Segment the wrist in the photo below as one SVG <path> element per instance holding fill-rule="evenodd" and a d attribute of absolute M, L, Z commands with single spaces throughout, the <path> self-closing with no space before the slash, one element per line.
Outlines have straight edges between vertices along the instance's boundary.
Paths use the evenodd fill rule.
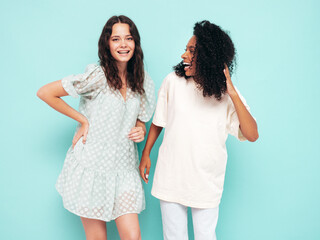
<path fill-rule="evenodd" d="M 84 116 L 82 115 L 79 121 L 80 124 L 82 125 L 89 124 L 88 119 Z"/>
<path fill-rule="evenodd" d="M 237 97 L 238 95 L 237 91 L 233 88 L 232 90 L 228 90 L 228 93 L 231 98 Z"/>
<path fill-rule="evenodd" d="M 149 158 L 150 154 L 150 150 L 148 149 L 144 149 L 142 153 L 143 156 L 148 156 Z"/>

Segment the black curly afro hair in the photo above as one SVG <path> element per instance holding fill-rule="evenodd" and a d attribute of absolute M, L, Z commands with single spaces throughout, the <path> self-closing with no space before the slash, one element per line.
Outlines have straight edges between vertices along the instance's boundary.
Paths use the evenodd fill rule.
<path fill-rule="evenodd" d="M 198 88 L 202 90 L 204 98 L 213 96 L 218 100 L 220 100 L 222 95 L 227 91 L 226 83 L 226 79 L 223 71 L 226 63 L 229 69 L 231 75 L 235 65 L 235 50 L 234 45 L 229 35 L 218 26 L 208 21 L 202 21 L 195 24 L 193 34 L 196 38 L 196 47 L 195 51 L 196 59 L 196 74 L 193 76 Z M 178 76 L 188 78 L 185 74 L 183 61 L 173 68 Z"/>

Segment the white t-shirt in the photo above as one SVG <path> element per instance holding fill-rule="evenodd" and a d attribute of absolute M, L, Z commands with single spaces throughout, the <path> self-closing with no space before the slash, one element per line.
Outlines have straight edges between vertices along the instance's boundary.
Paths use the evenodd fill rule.
<path fill-rule="evenodd" d="M 213 208 L 219 205 L 222 194 L 224 182 L 227 157 L 225 142 L 229 134 L 233 135 L 242 141 L 247 139 L 242 134 L 240 130 L 238 117 L 231 99 L 228 94 L 224 94 L 219 102 L 213 97 L 203 97 L 202 91 L 197 88 L 193 78 L 187 79 L 178 76 L 173 72 L 165 78 L 159 91 L 157 106 L 153 120 L 153 124 L 165 128 L 164 138 L 160 148 L 153 182 L 152 195 L 162 200 L 166 201 L 179 203 L 186 206 L 198 208 Z M 248 110 L 249 109 L 243 97 L 238 93 Z"/>

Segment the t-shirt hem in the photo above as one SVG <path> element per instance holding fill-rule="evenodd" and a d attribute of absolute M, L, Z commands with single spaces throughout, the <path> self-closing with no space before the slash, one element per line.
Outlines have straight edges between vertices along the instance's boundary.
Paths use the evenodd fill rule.
<path fill-rule="evenodd" d="M 205 209 L 209 208 L 213 208 L 218 207 L 220 203 L 220 199 L 216 201 L 204 203 L 195 202 L 188 200 L 182 199 L 172 196 L 161 194 L 152 190 L 151 193 L 152 195 L 160 200 L 171 202 L 178 203 L 185 206 L 195 208 L 205 208 Z"/>

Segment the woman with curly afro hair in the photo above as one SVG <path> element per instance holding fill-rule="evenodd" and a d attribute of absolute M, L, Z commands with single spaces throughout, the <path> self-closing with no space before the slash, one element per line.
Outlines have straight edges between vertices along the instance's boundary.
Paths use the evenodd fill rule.
<path fill-rule="evenodd" d="M 191 207 L 195 240 L 211 240 L 216 239 L 215 232 L 218 216 L 218 210 L 223 188 L 227 157 L 226 147 L 225 143 L 229 134 L 233 135 L 242 141 L 247 140 L 254 142 L 258 139 L 258 133 L 256 121 L 250 114 L 248 105 L 233 84 L 230 77 L 230 73 L 233 69 L 234 63 L 235 49 L 232 41 L 226 32 L 218 26 L 207 21 L 203 21 L 195 24 L 193 35 L 188 43 L 181 63 L 174 67 L 175 72 L 169 74 L 164 80 L 160 89 L 156 110 L 140 164 L 140 174 L 144 181 L 148 183 L 148 176 L 151 163 L 149 156 L 153 145 L 163 128 L 165 128 L 164 138 L 160 148 L 153 182 L 152 195 L 160 199 L 163 225 L 164 240 L 188 240 L 187 217 L 187 208 Z"/>

